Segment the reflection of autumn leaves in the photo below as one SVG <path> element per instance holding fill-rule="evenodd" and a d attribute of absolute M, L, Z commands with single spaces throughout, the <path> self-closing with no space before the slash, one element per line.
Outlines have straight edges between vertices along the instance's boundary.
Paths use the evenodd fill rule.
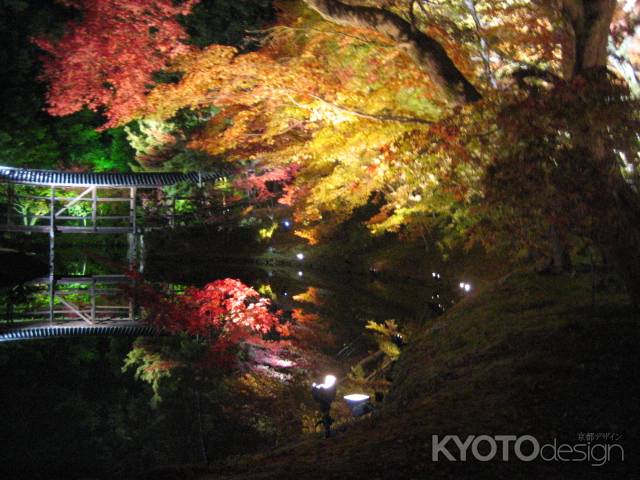
<path fill-rule="evenodd" d="M 335 336 L 327 330 L 325 322 L 317 314 L 305 312 L 303 309 L 297 308 L 292 311 L 291 315 L 295 325 L 293 328 L 294 332 L 295 342 L 307 351 L 317 351 L 326 350 L 335 347 L 337 342 Z"/>
<path fill-rule="evenodd" d="M 293 299 L 298 302 L 305 303 L 309 303 L 320 307 L 323 303 L 319 297 L 319 293 L 317 288 L 313 287 L 309 287 L 306 291 L 300 294 L 294 296 Z M 303 310 L 297 309 L 300 313 L 301 314 Z M 301 321 L 305 321 L 301 317 Z"/>
<path fill-rule="evenodd" d="M 298 323 L 302 323 L 317 322 L 319 319 L 319 315 L 312 313 L 307 313 L 303 310 L 298 308 L 299 309 L 293 309 L 292 314 L 292 318 Z"/>
<path fill-rule="evenodd" d="M 296 339 L 299 343 L 308 347 L 314 350 L 321 350 L 330 348 L 336 345 L 336 340 L 334 336 L 327 331 L 326 324 L 318 314 L 306 310 L 302 308 L 296 308 L 291 311 L 291 316 L 294 322 L 295 334 Z M 306 291 L 292 297 L 296 302 L 309 304 L 318 307 L 323 305 L 318 289 L 314 287 L 309 287 Z"/>
<path fill-rule="evenodd" d="M 165 295 L 157 290 L 151 285 L 142 283 L 135 291 L 137 300 L 145 310 L 147 322 L 165 331 L 172 333 L 181 333 L 208 338 L 211 344 L 210 354 L 204 361 L 208 364 L 229 364 L 229 354 L 241 343 L 256 345 L 268 350 L 276 351 L 285 347 L 290 343 L 286 339 L 291 336 L 290 327 L 282 319 L 282 311 L 275 309 L 269 299 L 262 297 L 252 288 L 235 279 L 222 279 L 209 283 L 200 289 L 191 288 L 181 295 Z"/>

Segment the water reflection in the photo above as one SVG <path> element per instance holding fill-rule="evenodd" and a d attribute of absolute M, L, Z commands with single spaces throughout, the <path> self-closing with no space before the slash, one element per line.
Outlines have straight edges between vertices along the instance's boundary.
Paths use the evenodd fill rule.
<path fill-rule="evenodd" d="M 135 305 L 132 297 L 126 294 L 123 287 L 133 283 L 131 276 L 115 274 L 113 275 L 100 275 L 65 277 L 58 278 L 51 276 L 35 279 L 9 289 L 5 295 L 5 322 L 14 328 L 27 327 L 39 327 L 47 325 L 69 325 L 67 326 L 118 324 L 135 322 Z"/>
<path fill-rule="evenodd" d="M 450 303 L 453 295 L 441 279 L 431 284 L 383 281 L 380 277 L 341 277 L 308 269 L 263 267 L 245 262 L 222 265 L 194 259 L 148 261 L 143 280 L 168 296 L 181 297 L 191 285 L 199 288 L 217 279 L 237 278 L 271 300 L 289 324 L 295 325 L 294 340 L 284 353 L 248 343 L 238 353 L 239 363 L 232 374 L 207 362 L 211 344 L 198 335 L 154 336 L 71 338 L 0 344 L 0 367 L 4 373 L 0 405 L 4 412 L 1 426 L 13 448 L 3 450 L 0 464 L 43 478 L 81 478 L 123 478 L 154 467 L 170 464 L 202 463 L 276 444 L 315 427 L 317 410 L 309 394 L 309 380 L 330 371 L 343 378 L 360 368 L 363 376 L 384 384 L 384 371 L 376 377 L 372 375 L 390 360 L 377 354 L 380 340 L 365 333 L 365 326 L 378 323 L 376 333 L 411 332 L 412 327 L 429 319 Z M 97 326 L 139 325 L 145 313 L 136 297 L 125 292 L 136 291 L 132 278 L 124 273 L 128 267 L 125 254 L 119 262 L 114 254 L 95 253 L 87 255 L 74 249 L 57 253 L 59 274 L 13 287 L 3 292 L 4 331 L 47 326 L 93 328 Z M 37 457 L 45 452 L 42 460 L 30 461 L 29 452 Z"/>

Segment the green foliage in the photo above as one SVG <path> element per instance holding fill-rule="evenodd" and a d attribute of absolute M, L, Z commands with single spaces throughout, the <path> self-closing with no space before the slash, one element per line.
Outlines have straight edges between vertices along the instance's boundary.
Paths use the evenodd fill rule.
<path fill-rule="evenodd" d="M 181 18 L 181 22 L 190 36 L 189 43 L 201 47 L 205 47 L 214 43 L 238 46 L 244 50 L 254 48 L 257 44 L 254 32 L 252 36 L 248 31 L 254 31 L 262 27 L 274 19 L 274 12 L 271 0 L 201 0 L 192 10 L 190 15 Z"/>
<path fill-rule="evenodd" d="M 379 323 L 372 321 L 368 322 L 365 328 L 369 330 L 373 331 L 380 350 L 388 357 L 392 360 L 396 360 L 400 355 L 400 349 L 398 345 L 393 342 L 393 337 L 398 336 L 402 337 L 397 324 L 395 320 L 391 319 L 392 320 L 387 320 L 383 323 Z"/>
<path fill-rule="evenodd" d="M 32 168 L 50 168 L 82 169 L 93 171 L 129 171 L 129 165 L 134 159 L 133 151 L 126 142 L 123 128 L 108 130 L 104 132 L 96 132 L 97 116 L 90 112 L 84 111 L 67 117 L 53 119 L 37 116 L 24 118 L 18 127 L 0 127 L 0 162 L 5 165 Z"/>
<path fill-rule="evenodd" d="M 199 171 L 206 170 L 216 159 L 203 151 L 189 148 L 186 141 L 188 136 L 199 131 L 205 124 L 219 113 L 220 109 L 214 106 L 199 109 L 182 108 L 169 120 L 142 119 L 132 122 L 123 128 L 129 143 L 134 151 L 137 162 L 146 170 L 183 171 Z"/>
<path fill-rule="evenodd" d="M 168 361 L 159 353 L 155 352 L 151 352 L 143 346 L 136 346 L 127 354 L 121 371 L 125 372 L 130 369 L 135 369 L 134 377 L 150 384 L 153 391 L 153 396 L 151 400 L 152 406 L 157 406 L 161 400 L 160 390 L 162 381 L 171 377 L 172 373 L 172 369 L 167 367 Z"/>

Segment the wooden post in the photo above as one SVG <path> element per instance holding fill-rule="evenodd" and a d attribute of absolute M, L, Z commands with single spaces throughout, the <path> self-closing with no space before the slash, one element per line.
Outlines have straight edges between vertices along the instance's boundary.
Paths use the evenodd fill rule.
<path fill-rule="evenodd" d="M 135 235 L 137 231 L 136 201 L 137 191 L 136 187 L 130 187 L 130 219 L 131 233 Z"/>
<path fill-rule="evenodd" d="M 170 227 L 173 229 L 175 226 L 176 205 L 176 195 L 175 192 L 172 196 L 171 210 L 170 217 Z"/>
<path fill-rule="evenodd" d="M 97 232 L 97 188 L 95 185 L 92 190 L 92 220 L 93 232 Z"/>
<path fill-rule="evenodd" d="M 52 184 L 51 188 L 50 199 L 49 250 L 49 314 L 50 324 L 52 324 L 54 320 L 55 289 L 55 218 L 56 214 L 55 209 L 55 188 Z"/>
<path fill-rule="evenodd" d="M 129 203 L 130 207 L 129 224 L 130 222 L 129 244 L 129 256 L 130 268 L 133 268 L 135 265 L 137 253 L 137 220 L 136 203 L 137 191 L 136 187 L 130 187 L 130 201 Z"/>
<path fill-rule="evenodd" d="M 95 276 L 93 277 L 92 278 L 92 282 L 90 287 L 91 303 L 91 311 L 90 316 L 91 322 L 95 323 L 96 321 L 96 280 Z"/>

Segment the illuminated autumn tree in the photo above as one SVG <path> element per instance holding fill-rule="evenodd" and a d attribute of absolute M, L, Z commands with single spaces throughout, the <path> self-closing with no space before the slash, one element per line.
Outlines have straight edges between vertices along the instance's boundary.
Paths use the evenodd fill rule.
<path fill-rule="evenodd" d="M 543 2 L 495 2 L 487 11 L 504 12 L 503 18 L 520 18 L 529 31 L 548 32 L 547 48 L 535 48 L 541 45 L 527 45 L 515 36 L 510 43 L 529 55 L 519 59 L 502 47 L 496 63 L 512 67 L 497 93 L 476 78 L 471 77 L 481 88 L 472 86 L 463 63 L 456 58 L 464 49 L 451 47 L 451 41 L 466 42 L 454 29 L 420 28 L 414 8 L 417 4 L 427 26 L 433 17 L 423 2 L 390 2 L 383 8 L 364 2 L 360 5 L 333 0 L 304 0 L 328 21 L 344 26 L 369 29 L 395 42 L 436 85 L 451 105 L 465 106 L 477 103 L 482 97 L 495 98 L 499 149 L 478 148 L 478 142 L 466 142 L 465 148 L 486 171 L 480 194 L 489 196 L 497 205 L 512 209 L 521 217 L 539 215 L 532 227 L 546 224 L 545 236 L 553 248 L 552 259 L 556 268 L 563 268 L 566 245 L 571 234 L 588 238 L 616 263 L 636 304 L 640 301 L 640 202 L 636 185 L 624 173 L 634 171 L 638 164 L 636 105 L 622 85 L 607 74 L 610 29 L 617 4 L 614 0 Z M 539 175 L 537 195 L 530 203 L 521 196 L 507 194 L 537 184 L 525 172 Z M 464 130 L 465 122 L 445 122 L 444 140 L 451 134 L 471 138 Z M 487 44 L 484 32 L 478 31 L 481 47 L 501 46 L 499 37 Z M 432 8 L 454 8 L 447 2 L 428 2 Z M 505 169 L 511 169 L 515 174 L 496 181 Z M 419 193 L 412 192 L 407 197 L 419 203 Z M 523 7 L 530 13 L 524 16 L 513 14 Z M 520 202 L 504 201 L 515 196 Z M 487 73 L 487 57 L 482 55 Z M 522 120 L 520 124 L 506 114 Z"/>
<path fill-rule="evenodd" d="M 177 2 L 170 0 L 154 0 L 146 2 L 131 0 L 77 0 L 64 3 L 79 9 L 82 16 L 81 22 L 70 23 L 66 34 L 60 40 L 38 39 L 34 40 L 47 54 L 43 59 L 44 68 L 42 77 L 49 85 L 47 97 L 49 114 L 61 116 L 77 112 L 86 106 L 95 111 L 103 109 L 108 120 L 104 128 L 115 126 L 130 112 L 144 103 L 144 97 L 154 83 L 153 75 L 164 67 L 168 59 L 189 50 L 182 41 L 186 35 L 175 16 L 187 14 L 196 0 Z"/>
<path fill-rule="evenodd" d="M 298 234 L 314 242 L 330 234 L 362 206 L 376 206 L 379 212 L 367 222 L 372 231 L 424 236 L 505 230 L 511 238 L 547 251 L 554 268 L 561 269 L 574 236 L 592 243 L 615 261 L 637 303 L 640 293 L 640 203 L 633 173 L 638 167 L 635 102 L 621 82 L 607 73 L 610 45 L 618 49 L 633 30 L 635 3 L 595 0 L 401 1 L 373 1 L 306 0 L 302 2 L 277 2 L 281 14 L 258 51 L 243 54 L 231 47 L 214 45 L 173 58 L 167 69 L 181 79 L 175 83 L 158 85 L 126 117 L 168 122 L 183 109 L 220 108 L 220 112 L 189 136 L 188 147 L 233 160 L 248 159 L 262 163 L 266 171 L 285 167 L 294 162 L 301 167 L 282 201 L 294 207 Z M 539 192 L 531 202 L 520 195 L 524 192 Z"/>

